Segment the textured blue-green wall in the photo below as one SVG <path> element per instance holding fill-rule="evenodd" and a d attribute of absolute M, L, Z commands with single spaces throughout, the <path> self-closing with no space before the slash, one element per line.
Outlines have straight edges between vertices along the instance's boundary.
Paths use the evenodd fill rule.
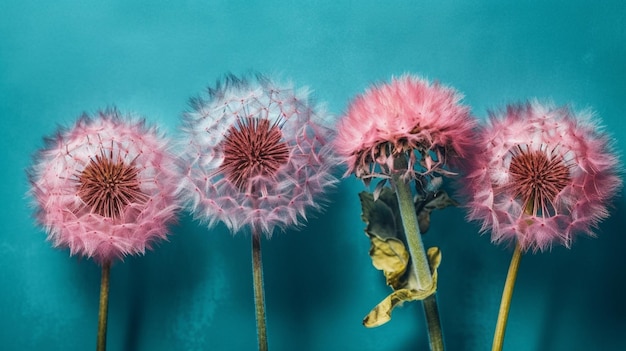
<path fill-rule="evenodd" d="M 225 73 L 266 72 L 309 86 L 338 115 L 345 109 L 348 100 L 371 84 L 410 71 L 450 84 L 462 91 L 477 117 L 485 117 L 487 109 L 532 97 L 551 98 L 558 104 L 573 103 L 577 108 L 593 107 L 616 139 L 620 153 L 626 146 L 625 102 L 626 98 L 626 7 L 622 0 L 604 1 L 321 1 L 51 1 L 3 0 L 0 4 L 0 234 L 0 350 L 89 350 L 95 346 L 100 269 L 92 262 L 50 247 L 42 230 L 34 225 L 26 197 L 26 169 L 44 136 L 52 134 L 58 125 L 69 125 L 81 113 L 116 104 L 121 110 L 141 113 L 172 136 L 189 98 Z M 413 302 L 394 312 L 393 321 L 375 330 L 361 327 L 361 318 L 389 292 L 367 255 L 369 244 L 363 233 L 357 194 L 363 187 L 357 180 L 348 177 L 331 196 L 327 213 L 316 216 L 304 230 L 277 235 L 264 243 L 264 255 L 269 339 L 272 350 L 414 350 L 427 348 L 420 305 Z M 112 268 L 108 343 L 111 350 L 254 350 L 256 345 L 248 236 L 232 237 L 222 226 L 210 232 L 184 215 L 169 239 L 144 257 L 129 258 Z M 571 250 L 556 246 L 551 253 L 524 256 L 513 301 L 505 345 L 505 350 L 626 350 L 625 257 L 626 200 L 619 196 L 611 218 L 602 224 L 596 239 L 578 239 Z M 438 297 L 449 350 L 488 350 L 511 250 L 490 244 L 488 236 L 478 236 L 477 225 L 464 223 L 462 210 L 451 209 L 436 214 L 425 244 L 441 246 L 443 253 Z"/>

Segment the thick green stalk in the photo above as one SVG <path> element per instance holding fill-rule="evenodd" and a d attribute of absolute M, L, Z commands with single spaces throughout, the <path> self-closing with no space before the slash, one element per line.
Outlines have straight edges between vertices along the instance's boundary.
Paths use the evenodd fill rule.
<path fill-rule="evenodd" d="M 105 351 L 106 349 L 107 321 L 108 313 L 109 280 L 111 262 L 105 262 L 102 266 L 99 307 L 98 329 L 97 340 L 97 351 Z"/>
<path fill-rule="evenodd" d="M 417 285 L 419 289 L 425 290 L 432 285 L 432 277 L 425 249 L 423 244 L 419 227 L 411 190 L 409 185 L 401 179 L 399 175 L 394 175 L 393 180 L 404 230 L 406 238 L 414 272 L 417 279 Z"/>
<path fill-rule="evenodd" d="M 419 289 L 427 290 L 432 284 L 432 277 L 429 264 L 424 246 L 422 240 L 416 213 L 413 197 L 409 184 L 402 179 L 400 175 L 394 173 L 392 180 L 395 190 L 398 202 L 404 230 L 412 263 L 412 268 L 417 279 L 417 285 Z M 423 303 L 428 329 L 430 346 L 432 351 L 436 350 L 440 351 L 445 349 L 444 345 L 443 336 L 435 293 L 424 300 Z M 396 169 L 402 169 L 406 168 L 406 159 L 396 159 L 395 165 Z"/>
<path fill-rule="evenodd" d="M 501 301 L 494 337 L 492 347 L 492 351 L 500 351 L 502 350 L 510 306 L 515 283 L 520 262 L 522 254 L 519 243 L 516 243 L 515 249 L 511 261 L 507 275 Z"/>
<path fill-rule="evenodd" d="M 430 349 L 433 350 L 442 351 L 445 349 L 442 330 L 441 323 L 439 315 L 436 293 L 423 300 L 423 306 L 425 313 L 427 324 L 429 339 Z"/>
<path fill-rule="evenodd" d="M 254 293 L 255 299 L 256 322 L 257 328 L 258 346 L 260 351 L 267 351 L 268 347 L 266 326 L 265 309 L 264 290 L 262 269 L 261 248 L 261 239 L 259 234 L 253 229 L 252 238 L 252 252 L 253 274 Z"/>

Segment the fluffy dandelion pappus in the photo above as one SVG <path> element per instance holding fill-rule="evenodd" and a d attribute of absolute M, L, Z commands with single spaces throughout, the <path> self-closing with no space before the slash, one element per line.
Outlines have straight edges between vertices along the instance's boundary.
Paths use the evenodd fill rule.
<path fill-rule="evenodd" d="M 516 240 L 524 251 L 531 249 L 535 251 L 549 249 L 555 242 L 569 247 L 576 233 L 586 233 L 593 236 L 592 229 L 604 218 L 608 216 L 607 204 L 621 186 L 621 181 L 617 174 L 619 170 L 617 158 L 612 150 L 609 137 L 593 125 L 591 112 L 576 114 L 567 107 L 559 108 L 534 101 L 524 104 L 508 106 L 505 111 L 491 113 L 488 124 L 479 135 L 482 152 L 473 155 L 469 163 L 467 191 L 470 199 L 468 206 L 468 219 L 482 221 L 482 231 L 491 230 L 493 242 Z"/>
<path fill-rule="evenodd" d="M 405 176 L 414 177 L 418 174 L 450 174 L 448 167 L 457 167 L 461 159 L 469 154 L 474 145 L 473 132 L 475 125 L 474 119 L 470 115 L 469 108 L 460 104 L 461 94 L 451 88 L 410 75 L 404 75 L 391 81 L 371 88 L 351 102 L 346 113 L 340 122 L 335 143 L 337 151 L 348 167 L 346 174 L 353 173 L 367 182 L 372 177 L 388 177 L 392 171 L 406 172 Z M 393 160 L 400 155 L 405 155 L 408 161 L 408 169 L 394 170 Z M 414 169 L 417 162 L 423 169 Z"/>
<path fill-rule="evenodd" d="M 190 206 L 196 217 L 208 221 L 210 227 L 221 220 L 234 233 L 245 227 L 271 235 L 275 228 L 283 229 L 291 225 L 300 225 L 306 217 L 306 209 L 320 209 L 320 195 L 338 181 L 331 173 L 335 158 L 329 143 L 334 133 L 328 124 L 330 117 L 325 110 L 310 104 L 307 90 L 297 90 L 291 85 L 278 85 L 265 78 L 243 79 L 229 76 L 213 88 L 208 89 L 208 96 L 192 100 L 192 110 L 184 114 L 183 139 L 183 178 L 179 190 Z"/>
<path fill-rule="evenodd" d="M 102 264 L 130 254 L 142 254 L 155 241 L 166 237 L 167 225 L 174 221 L 178 206 L 175 200 L 176 174 L 173 156 L 169 153 L 167 141 L 157 133 L 155 128 L 145 126 L 144 122 L 120 116 L 117 110 L 111 109 L 99 112 L 94 116 L 83 115 L 71 129 L 59 131 L 55 137 L 48 140 L 46 148 L 40 151 L 29 173 L 31 188 L 30 192 L 36 201 L 37 219 L 45 228 L 51 241 L 57 247 L 69 247 L 71 253 L 90 257 Z"/>

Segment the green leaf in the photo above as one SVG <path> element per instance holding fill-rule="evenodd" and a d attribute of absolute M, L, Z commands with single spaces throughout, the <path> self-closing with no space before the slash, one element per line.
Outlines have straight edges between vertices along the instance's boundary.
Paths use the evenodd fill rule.
<path fill-rule="evenodd" d="M 458 206 L 458 203 L 453 199 L 443 190 L 437 190 L 439 191 L 430 192 L 425 195 L 419 195 L 415 197 L 416 212 L 421 233 L 423 234 L 428 231 L 430 224 L 430 213 L 436 209 L 442 209 L 451 206 Z"/>
<path fill-rule="evenodd" d="M 384 188 L 381 192 L 377 200 L 375 202 L 372 194 L 368 192 L 363 192 L 359 193 L 362 207 L 362 219 L 367 225 L 365 231 L 368 236 L 376 236 L 380 238 L 399 237 L 403 235 L 403 231 L 397 201 L 395 197 L 395 193 L 388 188 Z"/>

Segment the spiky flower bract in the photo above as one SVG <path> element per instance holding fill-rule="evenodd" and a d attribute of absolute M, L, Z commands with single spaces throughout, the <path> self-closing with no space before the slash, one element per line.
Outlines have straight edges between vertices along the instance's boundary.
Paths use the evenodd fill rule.
<path fill-rule="evenodd" d="M 517 240 L 522 250 L 545 250 L 558 243 L 570 248 L 575 233 L 593 234 L 592 230 L 600 221 L 608 216 L 607 204 L 621 186 L 621 180 L 618 175 L 618 160 L 612 149 L 610 138 L 597 127 L 592 112 L 575 113 L 570 107 L 558 107 L 533 101 L 524 104 L 510 105 L 503 111 L 491 112 L 488 122 L 479 135 L 480 152 L 472 156 L 469 165 L 466 190 L 469 194 L 468 219 L 482 221 L 482 232 L 491 230 L 494 243 Z"/>
<path fill-rule="evenodd" d="M 307 89 L 297 90 L 292 84 L 278 85 L 264 77 L 246 78 L 229 76 L 212 88 L 208 88 L 208 95 L 192 100 L 192 109 L 184 114 L 183 139 L 183 179 L 179 189 L 197 218 L 207 220 L 210 227 L 221 220 L 233 233 L 246 226 L 270 236 L 274 230 L 301 224 L 308 208 L 319 209 L 322 193 L 338 181 L 331 173 L 336 158 L 329 144 L 334 133 L 328 124 L 330 115 L 323 109 L 312 104 Z"/>
<path fill-rule="evenodd" d="M 155 241 L 166 238 L 168 224 L 173 222 L 179 207 L 175 197 L 177 174 L 173 156 L 168 150 L 168 142 L 155 128 L 146 126 L 144 121 L 128 116 L 121 116 L 116 109 L 109 109 L 90 116 L 84 113 L 71 129 L 62 129 L 52 138 L 48 139 L 46 147 L 37 154 L 34 165 L 28 171 L 31 184 L 30 193 L 36 201 L 38 223 L 45 227 L 49 239 L 58 247 L 69 247 L 71 253 L 90 257 L 101 264 L 132 254 L 143 254 Z"/>
<path fill-rule="evenodd" d="M 388 177 L 390 172 L 394 170 L 393 159 L 405 154 L 409 164 L 408 169 L 404 170 L 406 176 L 414 178 L 415 174 L 450 173 L 448 166 L 456 167 L 460 158 L 465 157 L 475 142 L 472 139 L 475 123 L 467 107 L 460 104 L 462 96 L 453 89 L 412 75 L 405 75 L 399 78 L 395 78 L 389 83 L 374 86 L 361 95 L 354 98 L 340 122 L 335 143 L 338 154 L 343 158 L 348 168 L 346 175 L 352 173 L 366 181 L 372 177 Z M 418 162 L 422 169 L 415 169 Z"/>

